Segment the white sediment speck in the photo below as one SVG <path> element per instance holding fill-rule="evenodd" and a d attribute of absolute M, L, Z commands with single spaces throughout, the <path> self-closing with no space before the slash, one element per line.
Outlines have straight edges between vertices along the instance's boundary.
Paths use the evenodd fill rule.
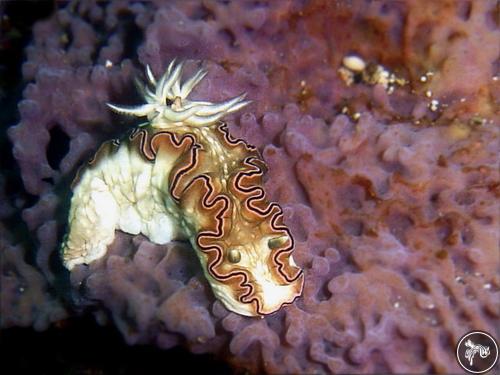
<path fill-rule="evenodd" d="M 439 101 L 435 99 L 434 99 L 429 103 L 429 107 L 432 112 L 433 110 L 433 112 L 438 110 L 439 106 Z"/>
<path fill-rule="evenodd" d="M 363 71 L 366 67 L 366 63 L 359 57 L 355 55 L 351 55 L 349 56 L 345 56 L 342 61 L 343 65 L 347 68 L 355 72 L 359 72 Z"/>

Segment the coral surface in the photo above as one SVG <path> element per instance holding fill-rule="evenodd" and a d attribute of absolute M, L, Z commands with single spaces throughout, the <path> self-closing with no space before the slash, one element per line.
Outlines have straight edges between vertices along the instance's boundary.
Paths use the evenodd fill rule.
<path fill-rule="evenodd" d="M 153 343 L 164 349 L 182 344 L 194 353 L 212 352 L 249 371 L 275 373 L 349 372 L 448 373 L 460 371 L 454 357 L 454 346 L 462 335 L 471 329 L 483 329 L 499 337 L 500 304 L 498 127 L 500 38 L 495 1 L 253 1 L 89 2 L 71 3 L 35 26 L 23 70 L 26 87 L 19 106 L 20 122 L 8 131 L 26 192 L 36 197 L 32 206 L 10 204 L 0 178 L 0 221 L 20 209 L 33 238 L 31 245 L 16 243 L 2 226 L 1 326 L 32 325 L 39 330 L 75 311 L 93 311 L 99 321 L 109 320 L 119 328 L 128 343 Z M 253 104 L 227 120 L 231 132 L 258 147 L 270 167 L 265 186 L 270 198 L 283 205 L 286 221 L 296 240 L 295 260 L 306 274 L 303 296 L 293 304 L 260 320 L 229 313 L 212 294 L 193 251 L 185 242 L 158 246 L 141 237 L 119 233 L 105 257 L 86 266 L 77 266 L 70 274 L 62 267 L 57 251 L 65 225 L 70 183 L 78 168 L 103 142 L 137 124 L 109 113 L 104 103 L 139 104 L 132 82 L 147 63 L 158 76 L 173 57 L 200 61 L 210 74 L 191 95 L 194 99 L 220 101 L 246 91 Z M 407 82 L 391 91 L 382 85 L 356 80 L 347 83 L 339 73 L 344 55 L 357 54 L 371 66 L 380 66 Z"/>

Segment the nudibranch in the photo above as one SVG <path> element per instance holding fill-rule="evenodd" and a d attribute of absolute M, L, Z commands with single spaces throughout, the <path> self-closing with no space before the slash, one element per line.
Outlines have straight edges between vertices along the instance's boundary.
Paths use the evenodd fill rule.
<path fill-rule="evenodd" d="M 136 235 L 140 233 L 156 244 L 164 244 L 172 240 L 189 239 L 199 259 L 205 275 L 216 297 L 231 311 L 248 316 L 258 316 L 273 313 L 286 304 L 292 303 L 302 292 L 304 275 L 293 259 L 294 240 L 283 220 L 283 212 L 278 204 L 267 200 L 263 187 L 263 175 L 267 168 L 257 149 L 240 139 L 233 138 L 221 118 L 226 114 L 237 111 L 249 103 L 244 94 L 221 103 L 187 100 L 192 90 L 208 74 L 202 68 L 186 81 L 181 81 L 183 66 L 172 61 L 163 76 L 157 81 L 149 67 L 145 68 L 148 84 L 137 82 L 146 104 L 134 107 L 107 105 L 119 114 L 147 117 L 147 121 L 139 126 L 122 139 L 109 141 L 103 144 L 86 166 L 82 167 L 75 178 L 66 234 L 61 247 L 61 255 L 65 267 L 70 270 L 78 264 L 87 264 L 104 256 L 117 230 Z"/>

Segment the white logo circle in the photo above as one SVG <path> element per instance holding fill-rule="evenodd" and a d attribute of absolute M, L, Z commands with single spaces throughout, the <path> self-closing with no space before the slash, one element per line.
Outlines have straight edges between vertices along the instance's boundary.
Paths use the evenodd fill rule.
<path fill-rule="evenodd" d="M 495 339 L 488 333 L 481 331 L 473 331 L 464 335 L 459 341 L 456 348 L 456 357 L 459 364 L 465 371 L 475 374 L 482 374 L 487 372 L 495 366 L 498 360 L 499 354 L 498 345 Z"/>

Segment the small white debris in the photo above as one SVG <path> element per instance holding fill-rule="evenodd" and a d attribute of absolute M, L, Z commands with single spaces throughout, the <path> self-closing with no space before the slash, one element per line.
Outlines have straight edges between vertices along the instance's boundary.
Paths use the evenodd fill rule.
<path fill-rule="evenodd" d="M 391 76 L 387 70 L 384 69 L 380 71 L 380 77 L 384 82 L 387 81 L 393 81 L 392 77 Z"/>
<path fill-rule="evenodd" d="M 491 289 L 492 285 L 491 283 L 487 283 L 483 285 L 483 288 L 487 290 Z"/>
<path fill-rule="evenodd" d="M 424 83 L 429 82 L 434 74 L 433 72 L 426 72 L 425 74 L 420 77 L 420 82 Z"/>
<path fill-rule="evenodd" d="M 343 58 L 342 62 L 344 66 L 352 71 L 356 72 L 360 72 L 364 70 L 366 67 L 366 63 L 359 57 L 355 55 L 351 55 Z"/>
<path fill-rule="evenodd" d="M 432 96 L 433 95 L 431 90 L 427 90 L 425 93 L 425 95 L 426 97 L 431 98 Z"/>
<path fill-rule="evenodd" d="M 434 112 L 438 110 L 439 106 L 439 101 L 434 99 L 435 100 L 431 100 L 431 102 L 429 104 L 429 109 Z"/>
<path fill-rule="evenodd" d="M 354 73 L 348 69 L 344 67 L 340 67 L 338 70 L 338 72 L 341 78 L 347 86 L 351 86 L 354 82 Z"/>
<path fill-rule="evenodd" d="M 392 72 L 388 70 L 383 66 L 379 64 L 373 63 L 366 64 L 360 57 L 353 55 L 343 57 L 342 65 L 338 70 L 339 75 L 346 85 L 349 86 L 356 82 L 357 83 L 363 83 L 371 86 L 376 85 L 380 85 L 384 87 L 389 94 L 393 93 L 397 85 L 398 86 L 403 86 L 407 84 L 406 80 L 397 76 Z"/>
<path fill-rule="evenodd" d="M 108 58 L 105 62 L 105 66 L 106 68 L 110 68 L 114 65 L 113 64 Z"/>
<path fill-rule="evenodd" d="M 401 305 L 400 302 L 396 302 L 393 304 L 394 308 L 398 309 L 399 308 L 400 308 Z"/>

